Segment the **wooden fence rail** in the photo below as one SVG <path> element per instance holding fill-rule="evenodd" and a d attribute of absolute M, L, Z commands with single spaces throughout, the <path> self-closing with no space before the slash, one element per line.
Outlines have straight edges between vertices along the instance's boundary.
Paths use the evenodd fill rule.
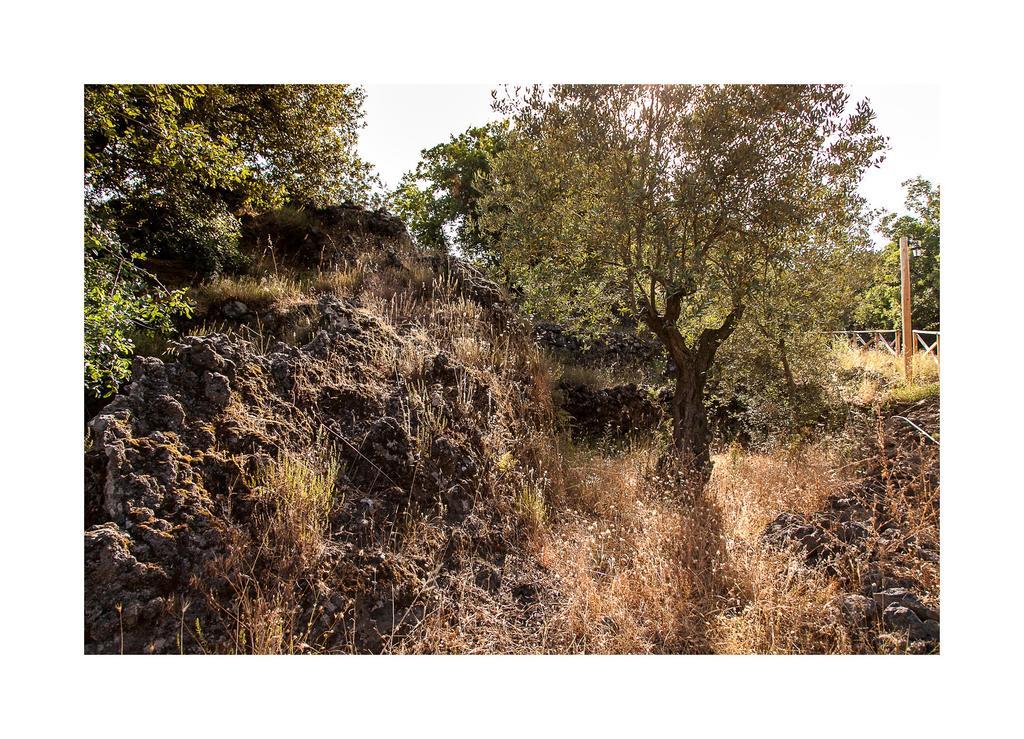
<path fill-rule="evenodd" d="M 853 345 L 860 348 L 872 348 L 886 351 L 895 356 L 902 355 L 899 330 L 864 330 L 862 331 L 848 331 L 830 332 L 834 335 L 844 336 Z M 913 334 L 916 342 L 925 354 L 931 354 L 938 358 L 940 353 L 940 331 L 922 331 L 914 330 Z"/>

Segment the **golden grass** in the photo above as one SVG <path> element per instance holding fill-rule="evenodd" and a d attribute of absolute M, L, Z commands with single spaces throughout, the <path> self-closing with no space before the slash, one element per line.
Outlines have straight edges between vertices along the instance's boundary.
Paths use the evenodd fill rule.
<path fill-rule="evenodd" d="M 303 619 L 301 614 L 307 610 L 302 602 L 303 581 L 318 565 L 330 536 L 330 514 L 340 502 L 334 487 L 340 470 L 338 461 L 321 440 L 314 448 L 320 451 L 283 452 L 262 467 L 246 481 L 258 506 L 252 538 L 236 534 L 227 554 L 212 564 L 213 580 L 224 582 L 232 594 L 227 607 L 211 592 L 209 602 L 221 612 L 226 629 L 232 633 L 235 653 L 274 654 L 318 651 L 321 641 L 331 635 L 331 631 L 315 626 L 313 617 Z M 194 635 L 198 643 L 203 644 L 202 625 L 196 624 Z"/>
<path fill-rule="evenodd" d="M 324 539 L 328 534 L 329 515 L 335 504 L 335 483 L 340 469 L 339 464 L 332 456 L 302 455 L 283 453 L 253 476 L 249 482 L 257 500 L 265 506 L 269 519 L 267 527 L 271 537 L 286 544 L 291 554 L 303 563 L 313 561 L 321 552 Z"/>
<path fill-rule="evenodd" d="M 611 456 L 580 448 L 561 450 L 570 475 L 561 479 L 562 489 L 549 494 L 549 522 L 536 537 L 537 558 L 549 567 L 560 596 L 545 624 L 546 651 L 617 653 L 825 653 L 850 651 L 849 640 L 831 616 L 830 604 L 838 593 L 835 584 L 818 571 L 794 568 L 789 555 L 762 548 L 759 538 L 764 528 L 780 511 L 816 511 L 837 483 L 829 454 L 813 450 L 800 454 L 718 455 L 713 479 L 704 493 L 660 479 L 657 470 L 658 446 L 643 443 Z"/>
<path fill-rule="evenodd" d="M 856 348 L 842 342 L 836 345 L 833 354 L 838 366 L 845 370 L 860 369 L 879 375 L 893 383 L 903 383 L 904 359 L 885 350 L 862 348 Z M 939 360 L 935 355 L 917 351 L 912 357 L 912 371 L 915 382 L 924 384 L 938 381 L 939 373 Z"/>
<path fill-rule="evenodd" d="M 360 265 L 351 268 L 329 272 L 316 277 L 313 282 L 313 287 L 318 291 L 333 294 L 341 298 L 354 296 L 361 290 L 365 276 L 365 271 Z"/>
<path fill-rule="evenodd" d="M 231 277 L 223 277 L 193 288 L 192 295 L 200 314 L 205 314 L 212 306 L 231 301 L 240 301 L 253 310 L 263 310 L 274 304 L 284 304 L 300 301 L 308 287 L 308 281 L 297 276 L 267 275 L 260 277 L 249 276 Z"/>
<path fill-rule="evenodd" d="M 658 446 L 644 443 L 606 457 L 593 450 L 563 447 L 556 477 L 560 487 L 549 496 L 549 523 L 537 537 L 537 558 L 549 568 L 554 586 L 561 593 L 546 622 L 547 651 L 626 653 L 707 652 L 712 613 L 729 607 L 729 578 L 721 557 L 722 541 L 713 504 L 702 495 L 682 493 L 657 477 Z"/>
<path fill-rule="evenodd" d="M 810 514 L 821 508 L 827 496 L 837 491 L 839 480 L 831 470 L 836 466 L 829 454 L 820 449 L 809 448 L 797 453 L 753 454 L 730 458 L 723 455 L 715 458 L 715 471 L 710 486 L 710 492 L 722 511 L 722 523 L 726 538 L 726 550 L 737 581 L 740 585 L 743 608 L 737 613 L 718 617 L 711 647 L 717 653 L 749 654 L 802 653 L 832 653 L 850 651 L 845 631 L 830 616 L 830 605 L 838 594 L 836 584 L 817 570 L 795 566 L 788 553 L 776 552 L 761 545 L 760 536 L 766 526 L 782 511 Z"/>
<path fill-rule="evenodd" d="M 585 385 L 592 388 L 600 389 L 629 384 L 657 384 L 662 380 L 650 367 L 617 365 L 609 368 L 598 364 L 580 364 L 560 356 L 555 352 L 545 352 L 558 380 L 571 384 Z"/>

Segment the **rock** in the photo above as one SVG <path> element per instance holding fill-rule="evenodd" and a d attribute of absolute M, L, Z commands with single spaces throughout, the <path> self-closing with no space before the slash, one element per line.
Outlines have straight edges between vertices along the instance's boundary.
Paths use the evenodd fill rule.
<path fill-rule="evenodd" d="M 853 520 L 846 520 L 839 523 L 834 530 L 836 536 L 845 543 L 855 545 L 860 543 L 867 539 L 870 535 L 870 530 L 863 524 Z"/>
<path fill-rule="evenodd" d="M 305 208 L 299 218 L 291 211 L 274 211 L 243 220 L 243 236 L 246 241 L 263 246 L 272 242 L 279 262 L 291 266 L 329 270 L 343 267 L 353 262 L 360 252 L 385 255 L 411 247 L 411 239 L 402 220 L 384 211 L 370 211 L 349 203 L 318 208 Z"/>
<path fill-rule="evenodd" d="M 930 619 L 922 621 L 913 610 L 893 602 L 883 610 L 882 615 L 883 625 L 888 629 L 906 635 L 911 642 L 918 641 L 939 642 L 939 623 L 935 620 Z"/>
<path fill-rule="evenodd" d="M 230 301 L 222 306 L 221 311 L 225 318 L 232 320 L 237 320 L 249 313 L 249 309 L 247 305 L 241 301 L 233 300 L 235 301 Z"/>
<path fill-rule="evenodd" d="M 488 591 L 493 593 L 498 591 L 501 585 L 502 577 L 501 570 L 490 563 L 482 562 L 477 567 L 474 579 L 477 586 Z"/>
<path fill-rule="evenodd" d="M 875 600 L 869 597 L 857 594 L 846 594 L 839 597 L 836 604 L 843 621 L 852 628 L 862 628 L 871 624 L 879 610 L 878 605 Z"/>
<path fill-rule="evenodd" d="M 564 326 L 548 322 L 538 322 L 533 328 L 535 341 L 541 346 L 557 350 L 568 354 L 576 361 L 582 364 L 599 364 L 603 366 L 647 364 L 652 363 L 665 352 L 657 340 L 640 336 L 636 328 L 625 325 L 588 340 Z"/>
<path fill-rule="evenodd" d="M 386 481 L 404 488 L 409 486 L 415 473 L 416 462 L 413 450 L 412 442 L 405 428 L 394 417 L 386 416 L 374 422 L 367 433 L 362 446 L 361 461 L 366 463 L 363 467 L 365 477 L 371 481 L 371 486 L 375 483 L 384 484 Z"/>
<path fill-rule="evenodd" d="M 657 426 L 666 415 L 668 396 L 664 393 L 655 394 L 648 387 L 634 384 L 622 385 L 610 388 L 596 389 L 581 384 L 561 382 L 559 388 L 562 398 L 562 407 L 571 417 L 571 426 L 576 433 L 583 436 L 622 435 L 650 430 Z"/>
<path fill-rule="evenodd" d="M 873 598 L 880 608 L 886 609 L 891 605 L 904 607 L 912 611 L 918 617 L 923 620 L 939 620 L 939 613 L 923 604 L 915 595 L 905 588 L 901 587 L 893 587 L 874 594 Z"/>
<path fill-rule="evenodd" d="M 812 563 L 828 557 L 832 555 L 831 537 L 825 529 L 807 520 L 801 513 L 782 513 L 766 527 L 761 537 L 765 543 L 780 549 L 796 547 L 804 552 L 806 562 Z"/>
<path fill-rule="evenodd" d="M 227 377 L 219 373 L 213 372 L 208 372 L 204 374 L 205 389 L 204 388 L 205 397 L 217 406 L 222 407 L 226 405 L 230 397 L 230 382 Z"/>
<path fill-rule="evenodd" d="M 239 650 L 238 598 L 242 592 L 275 598 L 289 622 L 302 625 L 300 650 L 371 651 L 382 648 L 380 635 L 414 626 L 437 593 L 433 585 L 444 577 L 461 584 L 476 580 L 493 593 L 502 585 L 501 571 L 492 564 L 477 571 L 477 562 L 503 563 L 516 535 L 518 518 L 503 496 L 514 494 L 517 472 L 492 480 L 492 440 L 510 440 L 531 430 L 536 390 L 529 363 L 512 363 L 500 378 L 465 367 L 456 348 L 428 331 L 413 330 L 389 309 L 327 290 L 301 298 L 301 307 L 260 304 L 260 320 L 291 310 L 304 333 L 256 342 L 233 332 L 184 337 L 173 343 L 174 358 L 136 358 L 130 382 L 88 424 L 92 442 L 85 460 L 85 651 L 90 653 L 145 652 L 230 652 Z M 301 239 L 280 246 L 279 258 L 318 262 L 354 264 L 376 285 L 416 291 L 416 300 L 431 301 L 429 259 L 416 254 L 400 221 L 345 205 L 329 212 L 293 213 Z M 430 307 L 436 319 L 457 322 L 464 335 L 482 343 L 499 335 L 511 350 L 532 350 L 529 335 L 501 314 L 501 290 L 473 270 L 447 260 L 460 295 L 486 307 L 468 310 L 461 300 L 440 300 Z M 312 525 L 282 526 L 304 514 L 294 489 L 324 489 L 333 485 Z M 253 309 L 238 300 L 219 306 L 217 316 L 252 317 Z M 517 567 L 509 569 L 513 582 L 524 582 Z M 255 635 L 241 649 L 255 649 Z"/>

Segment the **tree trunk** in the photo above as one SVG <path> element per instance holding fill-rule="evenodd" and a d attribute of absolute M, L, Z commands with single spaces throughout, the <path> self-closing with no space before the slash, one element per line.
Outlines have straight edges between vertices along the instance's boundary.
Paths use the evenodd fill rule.
<path fill-rule="evenodd" d="M 672 402 L 673 430 L 673 443 L 683 462 L 701 474 L 710 474 L 710 441 L 704 395 L 708 367 L 696 359 L 677 365 L 676 383 Z"/>
<path fill-rule="evenodd" d="M 710 436 L 704 394 L 709 372 L 718 348 L 733 331 L 743 312 L 743 306 L 736 306 L 718 329 L 704 329 L 694 347 L 689 347 L 675 324 L 655 315 L 653 310 L 649 312 L 648 323 L 666 347 L 676 367 L 676 384 L 672 400 L 673 442 L 679 462 L 689 467 L 706 483 L 711 474 L 710 449 Z"/>
<path fill-rule="evenodd" d="M 797 418 L 797 408 L 798 404 L 796 383 L 788 360 L 788 355 L 784 337 L 780 337 L 778 341 L 781 362 L 787 386 L 787 390 L 790 409 L 790 433 L 796 432 Z"/>

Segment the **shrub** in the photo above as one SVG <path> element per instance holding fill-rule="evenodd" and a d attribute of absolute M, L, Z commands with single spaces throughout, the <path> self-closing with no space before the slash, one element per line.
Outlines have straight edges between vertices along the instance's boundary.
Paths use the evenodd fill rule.
<path fill-rule="evenodd" d="M 142 255 L 130 252 L 116 236 L 96 222 L 87 219 L 85 235 L 84 350 L 86 391 L 97 398 L 112 395 L 130 374 L 131 358 L 135 349 L 134 337 L 141 331 L 150 335 L 172 332 L 172 317 L 191 314 L 191 306 L 182 290 L 171 291 L 162 287 L 152 275 L 138 265 Z"/>

